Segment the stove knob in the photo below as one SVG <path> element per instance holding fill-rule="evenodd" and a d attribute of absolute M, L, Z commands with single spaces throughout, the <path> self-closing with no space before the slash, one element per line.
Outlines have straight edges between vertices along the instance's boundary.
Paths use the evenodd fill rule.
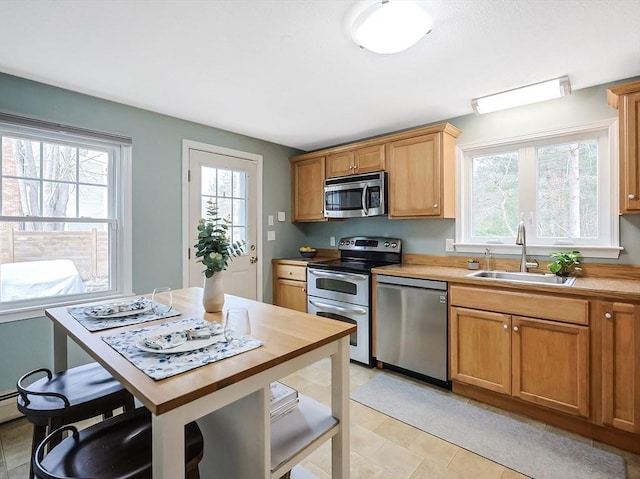
<path fill-rule="evenodd" d="M 390 243 L 388 242 L 384 242 L 384 247 L 389 247 L 390 245 Z"/>
<path fill-rule="evenodd" d="M 344 240 L 341 240 L 339 243 L 340 246 L 344 246 L 345 243 Z"/>
<path fill-rule="evenodd" d="M 391 247 L 394 248 L 398 247 L 397 246 L 397 243 L 393 242 L 395 243 L 391 243 Z"/>

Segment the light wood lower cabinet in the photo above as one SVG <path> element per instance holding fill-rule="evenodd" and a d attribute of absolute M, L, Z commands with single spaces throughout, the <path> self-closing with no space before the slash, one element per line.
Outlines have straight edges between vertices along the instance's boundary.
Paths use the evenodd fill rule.
<path fill-rule="evenodd" d="M 622 302 L 602 301 L 599 305 L 598 310 L 599 318 L 602 322 L 602 383 L 603 423 L 608 426 L 634 433 L 640 433 L 640 304 Z"/>
<path fill-rule="evenodd" d="M 455 306 L 455 301 L 464 302 L 468 292 L 484 293 L 485 297 L 498 293 L 472 288 L 461 288 L 457 291 L 454 285 L 451 296 L 453 305 L 450 309 L 450 352 L 451 380 L 456 381 L 514 397 L 527 402 L 584 417 L 589 417 L 589 327 L 581 325 L 520 316 L 506 312 L 485 311 Z M 523 296 L 519 304 L 522 309 L 528 308 L 527 298 Z M 530 296 L 530 301 L 544 301 L 542 297 Z M 508 302 L 502 301 L 501 307 L 508 310 Z"/>
<path fill-rule="evenodd" d="M 273 304 L 302 312 L 307 312 L 307 299 L 306 266 L 302 265 L 282 264 L 277 263 L 278 260 L 274 260 L 273 266 L 274 270 L 273 279 Z"/>

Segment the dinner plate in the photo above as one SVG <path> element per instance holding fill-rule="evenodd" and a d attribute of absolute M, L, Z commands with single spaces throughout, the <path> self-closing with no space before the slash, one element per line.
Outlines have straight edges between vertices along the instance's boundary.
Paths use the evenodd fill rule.
<path fill-rule="evenodd" d="M 220 324 L 214 322 L 209 327 L 200 325 L 193 328 L 177 328 L 175 327 L 162 331 L 157 330 L 152 333 L 147 334 L 138 339 L 135 343 L 136 347 L 143 351 L 158 354 L 187 352 L 207 347 L 217 342 L 225 340 L 223 333 L 224 329 Z M 161 335 L 168 335 L 177 331 L 185 331 L 189 329 L 195 330 L 204 328 L 210 329 L 213 336 L 205 339 L 195 339 L 189 340 L 173 348 L 158 349 L 147 346 L 145 339 L 155 337 Z"/>
<path fill-rule="evenodd" d="M 225 341 L 224 335 L 220 334 L 205 339 L 190 340 L 173 348 L 161 349 L 156 349 L 146 346 L 144 337 L 135 342 L 136 347 L 141 350 L 146 352 L 160 354 L 170 354 L 187 352 L 210 346 L 221 341 Z"/>
<path fill-rule="evenodd" d="M 153 303 L 149 300 L 142 298 L 132 301 L 126 301 L 115 303 L 91 306 L 89 306 L 84 309 L 84 313 L 88 316 L 98 319 L 106 319 L 119 318 L 129 316 L 150 313 L 153 309 Z M 120 308 L 121 307 L 129 307 L 137 303 L 142 305 L 142 308 L 134 309 L 129 309 L 124 311 L 108 312 L 107 311 Z"/>

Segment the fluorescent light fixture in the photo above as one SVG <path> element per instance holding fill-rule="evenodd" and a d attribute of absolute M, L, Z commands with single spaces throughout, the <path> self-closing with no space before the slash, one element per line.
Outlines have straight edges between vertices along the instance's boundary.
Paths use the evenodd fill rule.
<path fill-rule="evenodd" d="M 515 107 L 538 102 L 562 97 L 571 93 L 570 81 L 568 75 L 558 78 L 495 94 L 479 98 L 472 100 L 472 107 L 476 114 L 482 114 Z"/>
<path fill-rule="evenodd" d="M 368 7 L 357 16 L 351 27 L 352 38 L 360 47 L 376 53 L 385 54 L 397 53 L 405 50 L 414 45 L 431 31 L 432 22 L 429 14 L 414 1 L 410 0 L 377 0 L 374 4 Z"/>

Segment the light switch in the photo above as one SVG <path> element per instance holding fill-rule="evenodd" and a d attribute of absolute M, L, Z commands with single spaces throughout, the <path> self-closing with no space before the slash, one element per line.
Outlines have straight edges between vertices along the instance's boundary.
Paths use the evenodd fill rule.
<path fill-rule="evenodd" d="M 277 216 L 278 214 L 278 220 L 279 222 L 283 222 L 286 221 L 286 216 L 284 211 L 278 211 Z"/>
<path fill-rule="evenodd" d="M 274 216 L 272 215 L 268 215 L 268 224 L 269 226 L 273 226 L 274 224 Z"/>
<path fill-rule="evenodd" d="M 276 237 L 275 231 L 273 230 L 269 230 L 267 236 L 267 240 L 270 241 L 275 241 Z"/>

